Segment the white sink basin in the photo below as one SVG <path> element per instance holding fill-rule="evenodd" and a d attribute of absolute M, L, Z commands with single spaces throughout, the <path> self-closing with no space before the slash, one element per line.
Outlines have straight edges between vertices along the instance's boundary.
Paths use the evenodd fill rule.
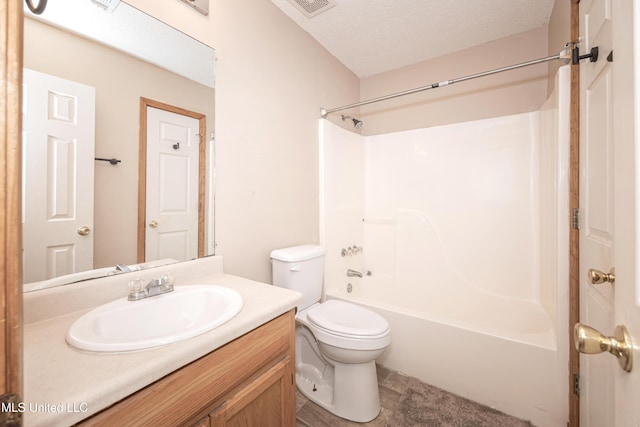
<path fill-rule="evenodd" d="M 137 301 L 128 301 L 126 297 L 100 306 L 88 312 L 74 322 L 67 332 L 66 341 L 72 346 L 83 350 L 99 352 L 120 352 L 145 349 L 164 345 L 190 338 L 216 328 L 234 317 L 243 307 L 243 297 L 235 290 L 221 286 L 209 285 L 179 285 L 171 292 Z"/>

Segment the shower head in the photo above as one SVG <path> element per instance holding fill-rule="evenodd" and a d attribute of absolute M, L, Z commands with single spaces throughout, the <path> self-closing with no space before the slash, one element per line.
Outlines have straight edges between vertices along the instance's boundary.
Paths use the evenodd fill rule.
<path fill-rule="evenodd" d="M 362 121 L 347 115 L 342 115 L 342 120 L 344 121 L 347 119 L 352 119 L 354 126 L 357 129 L 361 129 L 363 124 L 363 122 Z"/>

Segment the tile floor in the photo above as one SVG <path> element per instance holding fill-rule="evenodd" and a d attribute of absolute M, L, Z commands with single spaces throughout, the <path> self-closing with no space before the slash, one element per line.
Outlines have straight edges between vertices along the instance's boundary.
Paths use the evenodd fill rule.
<path fill-rule="evenodd" d="M 379 390 L 382 409 L 379 416 L 369 423 L 356 423 L 337 417 L 304 397 L 301 393 L 297 392 L 297 427 L 344 427 L 355 426 L 390 427 L 492 427 L 534 427 L 531 423 L 505 414 L 423 383 L 414 378 L 378 366 L 378 374 Z"/>

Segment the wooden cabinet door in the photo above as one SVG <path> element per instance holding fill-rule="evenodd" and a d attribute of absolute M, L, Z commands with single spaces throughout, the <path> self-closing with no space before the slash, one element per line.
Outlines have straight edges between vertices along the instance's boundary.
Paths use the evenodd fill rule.
<path fill-rule="evenodd" d="M 268 427 L 295 426 L 295 386 L 293 386 L 293 361 L 287 356 L 253 381 L 248 384 L 211 414 L 211 427 L 259 426 Z"/>

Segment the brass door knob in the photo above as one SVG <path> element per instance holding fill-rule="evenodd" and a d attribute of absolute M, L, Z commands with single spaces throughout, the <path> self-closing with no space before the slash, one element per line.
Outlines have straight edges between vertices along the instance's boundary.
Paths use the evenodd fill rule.
<path fill-rule="evenodd" d="M 159 224 L 158 223 L 156 220 L 151 220 L 149 223 L 149 227 L 152 228 L 157 228 Z"/>
<path fill-rule="evenodd" d="M 624 325 L 620 325 L 616 326 L 613 336 L 607 337 L 594 328 L 578 323 L 574 327 L 574 342 L 576 350 L 584 354 L 598 354 L 606 351 L 617 357 L 621 368 L 627 372 L 630 372 L 632 368 L 632 345 L 631 338 L 627 329 Z"/>
<path fill-rule="evenodd" d="M 82 226 L 77 229 L 77 233 L 82 236 L 86 236 L 90 234 L 91 233 L 91 229 L 87 226 Z"/>
<path fill-rule="evenodd" d="M 588 273 L 588 279 L 590 283 L 595 285 L 604 283 L 608 282 L 613 285 L 615 282 L 615 271 L 613 267 L 609 273 L 605 273 L 599 270 L 595 269 L 589 269 L 587 275 Z"/>

